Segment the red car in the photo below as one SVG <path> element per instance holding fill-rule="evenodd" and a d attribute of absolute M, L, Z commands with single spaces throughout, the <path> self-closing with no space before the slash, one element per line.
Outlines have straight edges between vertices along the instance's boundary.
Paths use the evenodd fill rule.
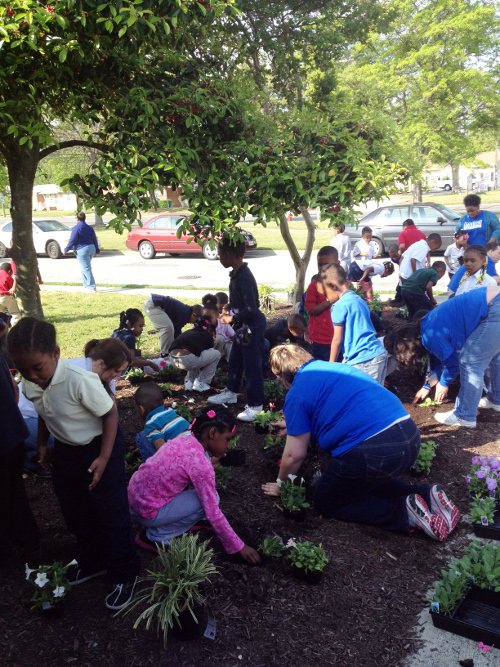
<path fill-rule="evenodd" d="M 184 253 L 202 253 L 207 260 L 218 260 L 218 243 L 213 249 L 208 240 L 201 246 L 194 240 L 186 242 L 193 237 L 183 233 L 179 239 L 177 235 L 177 229 L 186 221 L 186 216 L 160 214 L 150 219 L 141 227 L 132 229 L 129 233 L 126 240 L 126 248 L 133 250 L 138 250 L 142 258 L 149 260 L 154 258 L 157 252 L 169 253 L 174 256 Z M 250 232 L 240 230 L 245 242 L 247 250 L 257 248 L 257 242 Z"/>

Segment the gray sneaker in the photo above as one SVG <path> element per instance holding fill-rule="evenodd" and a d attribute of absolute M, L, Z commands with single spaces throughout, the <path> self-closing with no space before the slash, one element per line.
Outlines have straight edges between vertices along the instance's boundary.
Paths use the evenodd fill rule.
<path fill-rule="evenodd" d="M 237 403 L 237 393 L 233 392 L 226 388 L 220 393 L 216 395 L 208 397 L 207 401 L 208 403 L 220 405 L 225 404 L 232 404 Z"/>
<path fill-rule="evenodd" d="M 255 419 L 258 414 L 263 411 L 263 405 L 257 406 L 249 406 L 245 406 L 245 410 L 237 415 L 237 419 L 242 421 L 251 422 Z"/>
<path fill-rule="evenodd" d="M 478 407 L 484 409 L 492 409 L 498 412 L 500 412 L 500 405 L 492 403 L 485 395 L 479 402 Z"/>

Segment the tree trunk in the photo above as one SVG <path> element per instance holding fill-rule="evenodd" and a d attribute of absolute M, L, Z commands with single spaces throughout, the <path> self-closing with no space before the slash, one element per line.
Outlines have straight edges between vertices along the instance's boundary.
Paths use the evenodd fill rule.
<path fill-rule="evenodd" d="M 13 224 L 12 240 L 13 242 L 11 254 L 17 266 L 17 286 L 16 297 L 23 315 L 44 319 L 37 279 L 37 258 L 33 242 L 32 221 L 32 200 L 34 179 L 39 159 L 39 149 L 36 143 L 33 148 L 29 149 L 25 146 L 15 148 L 7 152 L 6 158 L 11 190 L 11 207 L 10 211 Z"/>
<path fill-rule="evenodd" d="M 416 203 L 422 203 L 422 181 L 415 181 L 413 185 L 413 202 Z"/>
<path fill-rule="evenodd" d="M 293 294 L 293 310 L 297 311 L 299 302 L 305 289 L 305 277 L 313 248 L 315 239 L 315 224 L 307 208 L 300 206 L 300 210 L 304 218 L 308 233 L 305 250 L 301 258 L 291 235 L 286 214 L 281 212 L 279 215 L 280 231 L 292 259 L 296 272 L 295 288 Z"/>
<path fill-rule="evenodd" d="M 452 189 L 453 193 L 459 194 L 460 192 L 459 177 L 459 165 L 455 165 L 451 164 L 452 170 Z"/>

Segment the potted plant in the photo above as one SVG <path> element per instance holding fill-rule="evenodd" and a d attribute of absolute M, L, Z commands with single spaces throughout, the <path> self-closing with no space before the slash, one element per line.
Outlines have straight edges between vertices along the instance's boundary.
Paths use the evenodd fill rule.
<path fill-rule="evenodd" d="M 228 482 L 232 479 L 231 469 L 229 467 L 219 466 L 215 470 L 215 476 L 216 486 L 217 490 L 221 490 L 225 491 L 227 487 Z"/>
<path fill-rule="evenodd" d="M 275 534 L 271 537 L 268 537 L 264 539 L 258 547 L 258 549 L 264 557 L 277 558 L 282 557 L 285 552 L 287 548 L 282 539 L 279 535 Z"/>
<path fill-rule="evenodd" d="M 270 424 L 280 420 L 281 414 L 279 411 L 274 412 L 272 411 L 262 411 L 255 417 L 254 422 L 255 431 L 260 434 L 264 434 L 268 432 Z"/>
<path fill-rule="evenodd" d="M 190 423 L 192 422 L 193 418 L 192 414 L 188 407 L 184 405 L 180 404 L 179 406 L 176 402 L 171 403 L 171 408 L 175 410 L 178 415 L 183 418 Z"/>
<path fill-rule="evenodd" d="M 233 466 L 238 467 L 246 464 L 246 451 L 241 448 L 236 448 L 236 445 L 241 436 L 239 434 L 230 440 L 229 449 L 226 454 L 221 460 L 221 464 L 226 467 L 230 467 Z"/>
<path fill-rule="evenodd" d="M 156 627 L 157 635 L 163 634 L 164 647 L 167 645 L 169 631 L 178 639 L 190 639 L 203 636 L 207 628 L 208 616 L 202 584 L 218 571 L 211 561 L 213 550 L 208 548 L 207 542 L 198 542 L 198 535 L 185 533 L 179 537 L 172 538 L 168 547 L 159 546 L 159 553 L 147 575 L 138 580 L 144 585 L 128 605 L 118 613 L 130 613 L 140 606 L 147 604 L 147 608 L 140 613 L 133 626 L 135 630 L 142 621 L 146 621 L 146 629 L 150 629 L 152 625 Z"/>
<path fill-rule="evenodd" d="M 266 400 L 271 401 L 277 400 L 283 396 L 283 388 L 280 381 L 277 379 L 268 381 L 264 381 L 264 393 Z M 274 407 L 273 405 L 269 407 Z"/>
<path fill-rule="evenodd" d="M 171 384 L 172 383 L 162 383 L 158 385 L 162 392 L 164 398 L 166 398 L 172 395 Z"/>
<path fill-rule="evenodd" d="M 288 480 L 281 485 L 281 501 L 284 509 L 283 512 L 284 518 L 291 519 L 298 521 L 303 521 L 305 517 L 305 509 L 310 507 L 309 503 L 305 501 L 306 488 L 303 486 L 304 480 L 302 477 L 299 484 L 295 483 L 297 475 L 288 475 Z"/>
<path fill-rule="evenodd" d="M 318 585 L 322 578 L 324 568 L 329 561 L 325 551 L 321 545 L 317 546 L 308 541 L 302 542 L 294 542 L 290 547 L 290 551 L 288 557 L 292 564 L 292 571 L 295 577 L 304 581 L 309 584 Z"/>
<path fill-rule="evenodd" d="M 486 456 L 473 456 L 471 470 L 465 478 L 471 498 L 471 517 L 475 535 L 489 539 L 500 540 L 500 517 L 499 504 L 496 495 L 500 473 L 500 462 L 496 455 L 490 457 Z"/>
<path fill-rule="evenodd" d="M 436 455 L 436 451 L 437 445 L 435 441 L 431 440 L 421 443 L 419 453 L 413 465 L 410 470 L 413 474 L 420 475 L 429 474 L 432 462 Z"/>
<path fill-rule="evenodd" d="M 172 381 L 178 379 L 180 375 L 184 372 L 172 364 L 168 365 L 164 360 L 160 364 L 160 370 L 156 377 L 157 380 L 166 381 Z"/>
<path fill-rule="evenodd" d="M 145 374 L 143 370 L 139 368 L 132 368 L 126 373 L 124 377 L 133 385 L 139 384 L 145 380 Z"/>
<path fill-rule="evenodd" d="M 66 596 L 70 588 L 70 585 L 66 575 L 69 568 L 78 562 L 74 560 L 66 565 L 56 562 L 51 565 L 44 565 L 34 569 L 30 569 L 27 563 L 25 564 L 26 579 L 30 581 L 35 588 L 35 592 L 30 602 L 33 602 L 32 609 L 38 609 L 42 615 L 47 618 L 58 617 L 62 616 L 62 601 Z"/>
<path fill-rule="evenodd" d="M 266 437 L 263 449 L 268 450 L 277 446 L 281 447 L 284 446 L 284 437 L 274 436 L 272 434 L 268 434 Z"/>

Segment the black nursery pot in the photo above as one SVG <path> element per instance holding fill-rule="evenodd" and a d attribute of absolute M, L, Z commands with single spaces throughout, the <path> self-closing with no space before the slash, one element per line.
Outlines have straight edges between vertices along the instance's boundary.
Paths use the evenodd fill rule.
<path fill-rule="evenodd" d="M 269 426 L 263 426 L 259 424 L 254 424 L 254 427 L 257 434 L 265 434 L 269 432 Z"/>
<path fill-rule="evenodd" d="M 284 507 L 283 511 L 283 515 L 285 519 L 293 520 L 297 522 L 303 522 L 305 519 L 306 512 L 304 508 L 298 511 L 292 511 Z"/>
<path fill-rule="evenodd" d="M 207 629 L 208 621 L 208 610 L 205 604 L 194 605 L 193 612 L 197 619 L 195 620 L 188 608 L 179 614 L 179 619 L 180 627 L 175 620 L 170 633 L 176 639 L 182 641 L 187 641 L 197 639 L 202 637 Z"/>
<path fill-rule="evenodd" d="M 130 384 L 134 385 L 138 385 L 147 382 L 153 381 L 153 378 L 149 376 L 146 376 L 142 377 L 133 377 L 127 378 Z"/>
<path fill-rule="evenodd" d="M 246 461 L 246 451 L 243 449 L 232 449 L 227 452 L 225 457 L 221 458 L 221 465 L 228 467 L 232 466 L 237 467 L 245 465 Z"/>
<path fill-rule="evenodd" d="M 63 615 L 63 608 L 62 604 L 51 605 L 50 603 L 44 603 L 49 606 L 39 608 L 40 615 L 44 618 L 48 620 L 52 619 L 61 618 Z"/>
<path fill-rule="evenodd" d="M 417 470 L 416 468 L 412 467 L 410 467 L 409 471 L 412 476 L 417 477 L 423 477 L 427 474 L 425 470 Z"/>
<path fill-rule="evenodd" d="M 310 585 L 318 585 L 321 583 L 323 576 L 323 571 L 305 572 L 303 568 L 300 568 L 292 564 L 292 572 L 294 577 Z"/>

